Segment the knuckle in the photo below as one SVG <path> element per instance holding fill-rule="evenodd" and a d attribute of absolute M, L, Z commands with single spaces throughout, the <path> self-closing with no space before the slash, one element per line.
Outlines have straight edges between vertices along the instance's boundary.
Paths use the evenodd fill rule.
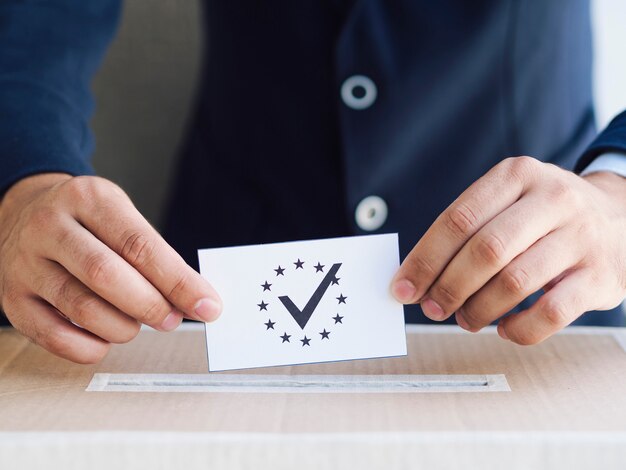
<path fill-rule="evenodd" d="M 179 275 L 176 280 L 173 286 L 169 291 L 168 298 L 173 299 L 178 299 L 184 296 L 185 292 L 189 285 L 189 279 L 183 275 Z"/>
<path fill-rule="evenodd" d="M 505 246 L 501 238 L 494 234 L 486 234 L 478 237 L 472 245 L 472 251 L 475 259 L 490 266 L 499 266 L 503 264 L 506 252 Z"/>
<path fill-rule="evenodd" d="M 500 276 L 503 287 L 506 292 L 516 297 L 523 295 L 527 292 L 530 279 L 527 272 L 522 268 L 512 268 L 503 270 Z"/>
<path fill-rule="evenodd" d="M 510 339 L 515 343 L 522 346 L 528 346 L 536 344 L 541 342 L 542 338 L 538 336 L 535 332 L 527 329 L 516 329 L 513 331 L 509 331 L 508 334 Z"/>
<path fill-rule="evenodd" d="M 433 266 L 433 264 L 426 258 L 422 256 L 414 256 L 409 259 L 409 268 L 410 266 L 409 274 L 414 276 L 415 275 L 424 275 L 430 278 L 436 277 L 438 273 Z"/>
<path fill-rule="evenodd" d="M 119 193 L 124 194 L 122 190 L 116 185 L 107 179 L 95 176 L 77 176 L 64 183 L 63 189 L 68 198 L 75 204 L 81 204 L 90 207 L 94 206 L 97 202 L 110 197 L 110 195 Z"/>
<path fill-rule="evenodd" d="M 165 318 L 170 312 L 171 309 L 167 308 L 167 305 L 162 300 L 158 299 L 148 303 L 146 308 L 138 314 L 137 320 L 144 324 L 156 326 L 160 325 Z"/>
<path fill-rule="evenodd" d="M 67 300 L 70 296 L 70 293 L 68 285 L 68 279 L 56 273 L 47 272 L 33 277 L 32 284 L 33 288 L 31 290 L 44 300 L 52 305 L 56 308 L 63 311 L 68 311 L 71 302 Z"/>
<path fill-rule="evenodd" d="M 72 293 L 72 278 L 69 276 L 65 276 L 64 278 L 57 281 L 56 295 L 52 295 L 63 300 L 60 303 L 67 305 L 71 305 L 74 301 Z M 47 280 L 42 280 L 41 283 L 47 282 Z"/>
<path fill-rule="evenodd" d="M 520 181 L 525 181 L 535 173 L 539 162 L 534 158 L 527 156 L 521 156 L 517 157 L 510 157 L 502 161 L 502 164 L 508 176 Z"/>
<path fill-rule="evenodd" d="M 56 355 L 70 360 L 77 363 L 86 364 L 94 364 L 102 360 L 106 356 L 111 346 L 105 342 L 93 342 L 88 348 L 80 347 L 80 341 L 76 340 L 69 330 L 56 327 L 43 328 L 31 327 L 26 328 L 22 325 L 22 333 L 33 342 Z"/>
<path fill-rule="evenodd" d="M 123 243 L 120 255 L 133 265 L 140 268 L 148 265 L 155 259 L 155 243 L 151 238 L 144 234 L 139 232 L 134 231 L 123 236 Z"/>
<path fill-rule="evenodd" d="M 49 328 L 44 330 L 36 329 L 33 333 L 33 339 L 36 343 L 60 356 L 65 357 L 72 356 L 73 347 L 71 338 L 67 335 L 63 329 L 57 328 Z"/>
<path fill-rule="evenodd" d="M 100 177 L 94 177 L 102 191 L 106 193 L 106 195 L 116 196 L 125 199 L 130 200 L 127 194 L 119 185 L 115 183 L 110 180 Z"/>
<path fill-rule="evenodd" d="M 465 203 L 457 203 L 450 208 L 446 213 L 444 222 L 447 229 L 456 237 L 463 240 L 469 237 L 477 230 L 479 223 L 479 218 L 476 212 Z"/>
<path fill-rule="evenodd" d="M 83 271 L 89 283 L 96 285 L 103 286 L 111 284 L 115 277 L 115 271 L 112 266 L 112 257 L 107 254 L 101 253 L 94 253 L 89 255 L 84 262 Z"/>
<path fill-rule="evenodd" d="M 90 203 L 95 199 L 95 195 L 97 190 L 96 185 L 97 184 L 94 177 L 84 176 L 77 176 L 64 183 L 62 189 L 69 199 L 74 203 L 82 203 L 80 204 Z"/>
<path fill-rule="evenodd" d="M 453 310 L 462 303 L 461 300 L 462 300 L 460 295 L 453 286 L 451 286 L 446 283 L 439 282 L 433 289 L 432 297 L 436 299 L 436 300 L 446 312 Z"/>
<path fill-rule="evenodd" d="M 72 298 L 72 314 L 73 320 L 81 326 L 85 326 L 89 325 L 91 319 L 97 316 L 97 312 L 100 308 L 100 303 L 94 296 L 87 293 L 81 293 Z"/>
<path fill-rule="evenodd" d="M 569 312 L 565 305 L 561 302 L 552 300 L 545 303 L 541 308 L 543 316 L 548 325 L 553 329 L 560 329 L 566 326 L 569 322 Z"/>
<path fill-rule="evenodd" d="M 478 328 L 484 326 L 486 323 L 480 316 L 477 312 L 472 309 L 465 306 L 462 310 L 462 317 L 472 329 Z"/>

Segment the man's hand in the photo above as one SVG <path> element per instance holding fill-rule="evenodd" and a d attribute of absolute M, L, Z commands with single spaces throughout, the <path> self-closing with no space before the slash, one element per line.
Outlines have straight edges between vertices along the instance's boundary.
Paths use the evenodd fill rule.
<path fill-rule="evenodd" d="M 171 331 L 179 325 L 183 317 L 205 321 L 213 321 L 221 312 L 221 301 L 213 288 L 170 247 L 140 214 L 123 191 L 111 182 L 97 177 L 73 177 L 63 174 L 43 174 L 23 179 L 10 189 L 0 203 L 0 306 L 16 329 L 35 342 L 55 354 L 79 363 L 95 363 L 105 356 L 111 344 L 128 342 L 136 336 L 142 323 L 163 331 Z"/>
<path fill-rule="evenodd" d="M 527 157 L 505 159 L 471 186 L 441 214 L 403 262 L 392 283 L 392 293 L 402 303 L 420 302 L 425 315 L 434 320 L 444 320 L 456 312 L 456 321 L 464 329 L 475 332 L 497 320 L 531 294 L 543 288 L 545 292 L 530 309 L 500 319 L 498 326 L 499 335 L 520 344 L 538 343 L 566 326 L 586 311 L 610 309 L 619 305 L 626 295 L 626 179 L 610 173 L 596 173 L 583 178 L 552 165 Z"/>

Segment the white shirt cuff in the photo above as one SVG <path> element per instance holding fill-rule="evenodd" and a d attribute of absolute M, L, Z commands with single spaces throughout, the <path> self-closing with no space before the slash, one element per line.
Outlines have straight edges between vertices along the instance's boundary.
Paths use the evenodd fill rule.
<path fill-rule="evenodd" d="M 599 156 L 588 165 L 580 174 L 581 177 L 595 172 L 606 171 L 614 173 L 626 178 L 626 154 L 612 153 L 606 153 Z"/>

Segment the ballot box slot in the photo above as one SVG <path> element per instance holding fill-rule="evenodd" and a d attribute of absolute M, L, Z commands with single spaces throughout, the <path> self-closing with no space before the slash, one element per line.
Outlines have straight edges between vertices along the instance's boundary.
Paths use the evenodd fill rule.
<path fill-rule="evenodd" d="M 95 375 L 86 390 L 90 392 L 219 392 L 262 393 L 430 393 L 453 392 L 494 392 L 511 391 L 504 374 L 486 375 L 298 375 L 234 374 L 106 374 L 100 373 Z"/>

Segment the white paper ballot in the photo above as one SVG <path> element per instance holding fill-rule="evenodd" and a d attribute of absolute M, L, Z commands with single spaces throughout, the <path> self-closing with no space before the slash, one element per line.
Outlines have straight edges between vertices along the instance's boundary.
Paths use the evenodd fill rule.
<path fill-rule="evenodd" d="M 223 301 L 224 308 L 220 317 L 214 322 L 206 324 L 206 330 L 209 370 L 213 371 L 407 355 L 403 307 L 390 294 L 390 282 L 399 266 L 398 234 L 385 234 L 298 242 L 199 250 L 200 273 L 215 287 Z"/>

